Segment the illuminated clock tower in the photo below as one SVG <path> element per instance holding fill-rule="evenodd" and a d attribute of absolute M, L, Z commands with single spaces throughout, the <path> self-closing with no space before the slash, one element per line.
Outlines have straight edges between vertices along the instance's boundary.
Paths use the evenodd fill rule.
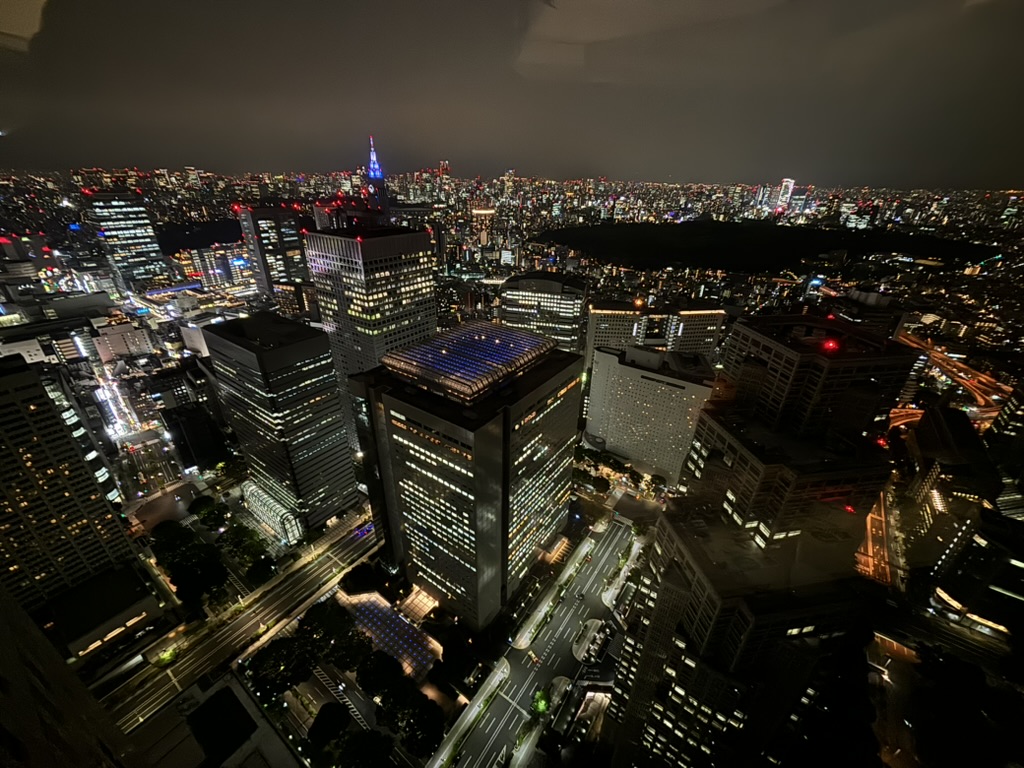
<path fill-rule="evenodd" d="M 368 184 L 367 182 L 368 196 L 367 201 L 371 206 L 379 210 L 382 218 L 386 220 L 390 220 L 388 196 L 384 173 L 378 161 L 372 134 L 369 138 L 370 150 L 367 170 Z"/>

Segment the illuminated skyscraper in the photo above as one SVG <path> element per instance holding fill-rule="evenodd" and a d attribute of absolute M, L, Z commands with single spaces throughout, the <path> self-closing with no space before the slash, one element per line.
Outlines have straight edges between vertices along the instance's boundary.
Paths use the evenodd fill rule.
<path fill-rule="evenodd" d="M 550 546 L 564 521 L 569 498 L 582 369 L 581 356 L 558 350 L 553 340 L 495 324 L 471 321 L 425 342 L 385 355 L 382 367 L 352 377 L 350 385 L 356 400 L 368 489 L 378 530 L 386 538 L 386 557 L 405 568 L 411 579 L 475 630 L 486 626 L 514 593 L 542 550 Z"/>
<path fill-rule="evenodd" d="M 787 208 L 790 202 L 793 192 L 795 184 L 795 180 L 786 178 L 782 180 L 776 207 L 783 208 Z"/>
<path fill-rule="evenodd" d="M 258 292 L 269 297 L 278 292 L 280 286 L 290 286 L 308 282 L 309 274 L 303 249 L 301 227 L 296 211 L 291 207 L 261 207 L 255 208 L 239 207 L 237 211 L 254 276 Z"/>
<path fill-rule="evenodd" d="M 23 606 L 30 610 L 102 571 L 121 565 L 133 557 L 131 549 L 111 504 L 122 499 L 100 454 L 94 446 L 74 407 L 54 383 L 50 386 L 17 355 L 0 359 L 0 475 L 4 480 L 0 498 L 0 584 Z"/>
<path fill-rule="evenodd" d="M 579 353 L 583 351 L 585 340 L 586 283 L 579 279 L 556 272 L 530 272 L 507 279 L 501 286 L 501 321 L 508 326 L 541 334 L 554 339 L 562 350 Z"/>
<path fill-rule="evenodd" d="M 327 337 L 323 332 L 265 311 L 246 318 L 208 326 L 203 331 L 217 378 L 222 407 L 239 440 L 248 465 L 251 481 L 244 486 L 248 507 L 288 543 L 295 543 L 306 529 L 315 529 L 354 506 L 357 500 L 354 475 L 348 452 L 344 413 Z"/>
<path fill-rule="evenodd" d="M 118 278 L 121 290 L 133 290 L 137 284 L 170 275 L 169 264 L 164 257 L 158 244 L 151 216 L 144 206 L 141 195 L 134 192 L 91 192 L 87 194 L 90 205 L 90 218 L 103 242 L 111 266 Z"/>
<path fill-rule="evenodd" d="M 389 213 L 389 201 L 384 172 L 379 163 L 372 136 L 369 136 L 369 160 L 367 168 L 367 200 L 371 207 L 379 210 L 386 220 Z"/>
<path fill-rule="evenodd" d="M 435 333 L 437 324 L 433 249 L 428 233 L 398 228 L 361 228 L 306 234 L 306 249 L 324 329 L 328 334 L 340 384 L 345 392 L 349 375 L 376 367 L 385 354 L 400 347 L 423 341 Z M 352 433 L 353 448 L 357 447 Z"/>

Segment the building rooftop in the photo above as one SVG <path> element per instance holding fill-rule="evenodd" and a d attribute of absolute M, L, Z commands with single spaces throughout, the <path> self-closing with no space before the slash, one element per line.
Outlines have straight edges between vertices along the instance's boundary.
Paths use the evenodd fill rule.
<path fill-rule="evenodd" d="M 633 302 L 620 300 L 602 299 L 591 302 L 590 306 L 591 312 L 630 312 L 642 315 L 652 315 L 656 316 L 677 314 L 683 312 L 719 312 L 724 314 L 725 310 L 717 302 L 694 299 L 689 300 L 685 306 L 676 305 L 651 307 L 645 304 L 638 306 Z"/>
<path fill-rule="evenodd" d="M 319 234 L 354 240 L 360 240 L 409 235 L 425 235 L 423 231 L 406 227 L 386 226 L 377 226 L 354 224 L 342 229 L 327 229 L 308 233 L 312 235 Z"/>
<path fill-rule="evenodd" d="M 552 339 L 501 325 L 479 321 L 466 323 L 423 342 L 386 354 L 382 360 L 384 367 L 402 378 L 444 395 L 468 402 L 476 400 L 506 379 L 520 374 L 558 345 Z"/>
<path fill-rule="evenodd" d="M 299 322 L 293 321 L 271 312 L 259 312 L 247 317 L 203 326 L 204 333 L 226 340 L 252 352 L 259 352 L 275 349 L 322 336 L 323 332 Z"/>
<path fill-rule="evenodd" d="M 687 382 L 711 386 L 715 377 L 715 371 L 706 357 L 702 355 L 673 352 L 667 352 L 639 347 L 631 347 L 625 350 L 608 347 L 597 347 L 596 351 L 616 357 L 620 365 Z"/>
<path fill-rule="evenodd" d="M 775 430 L 757 419 L 747 418 L 726 409 L 709 409 L 705 412 L 715 422 L 721 425 L 758 459 L 766 464 L 783 464 L 802 473 L 838 471 L 886 464 L 885 452 L 881 447 L 870 441 L 865 441 L 859 451 L 854 449 L 842 450 L 837 446 L 823 444 L 820 439 L 803 437 Z"/>
<path fill-rule="evenodd" d="M 916 357 L 919 353 L 894 341 L 872 333 L 848 321 L 803 315 L 779 315 L 744 318 L 737 323 L 737 329 L 748 328 L 758 334 L 780 343 L 801 354 L 810 355 L 819 355 L 832 359 L 845 359 L 872 356 L 901 357 Z"/>
<path fill-rule="evenodd" d="M 567 288 L 582 292 L 586 290 L 587 284 L 583 279 L 561 272 L 536 270 L 509 277 L 502 285 L 502 289 L 522 287 L 524 283 L 535 282 L 547 282 L 561 285 L 563 290 Z"/>

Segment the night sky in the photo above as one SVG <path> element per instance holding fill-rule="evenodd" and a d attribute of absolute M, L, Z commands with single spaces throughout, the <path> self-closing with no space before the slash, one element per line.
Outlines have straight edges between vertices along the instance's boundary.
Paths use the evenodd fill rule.
<path fill-rule="evenodd" d="M 1007 188 L 1024 186 L 1024 79 L 1020 57 L 1024 4 L 1021 0 L 381 0 L 49 0 L 26 53 L 9 41 L 0 54 L 0 167 L 56 169 L 78 166 L 200 167 L 222 172 L 344 169 L 365 162 L 366 134 L 374 133 L 385 170 L 395 172 L 435 165 L 447 157 L 455 175 L 496 174 L 510 167 L 525 175 L 682 181 L 753 182 L 791 176 L 804 183 Z M 0 0 L 0 33 L 25 22 L 25 9 L 41 0 Z"/>

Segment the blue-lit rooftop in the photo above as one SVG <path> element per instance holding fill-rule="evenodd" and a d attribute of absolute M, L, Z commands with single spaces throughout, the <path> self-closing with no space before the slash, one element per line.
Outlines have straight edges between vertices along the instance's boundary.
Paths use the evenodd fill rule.
<path fill-rule="evenodd" d="M 557 346 L 555 340 L 506 326 L 483 322 L 469 322 L 438 335 L 427 341 L 385 355 L 381 362 L 392 372 L 415 383 L 467 402 L 474 400 L 492 389 L 504 380 L 520 373 Z"/>

